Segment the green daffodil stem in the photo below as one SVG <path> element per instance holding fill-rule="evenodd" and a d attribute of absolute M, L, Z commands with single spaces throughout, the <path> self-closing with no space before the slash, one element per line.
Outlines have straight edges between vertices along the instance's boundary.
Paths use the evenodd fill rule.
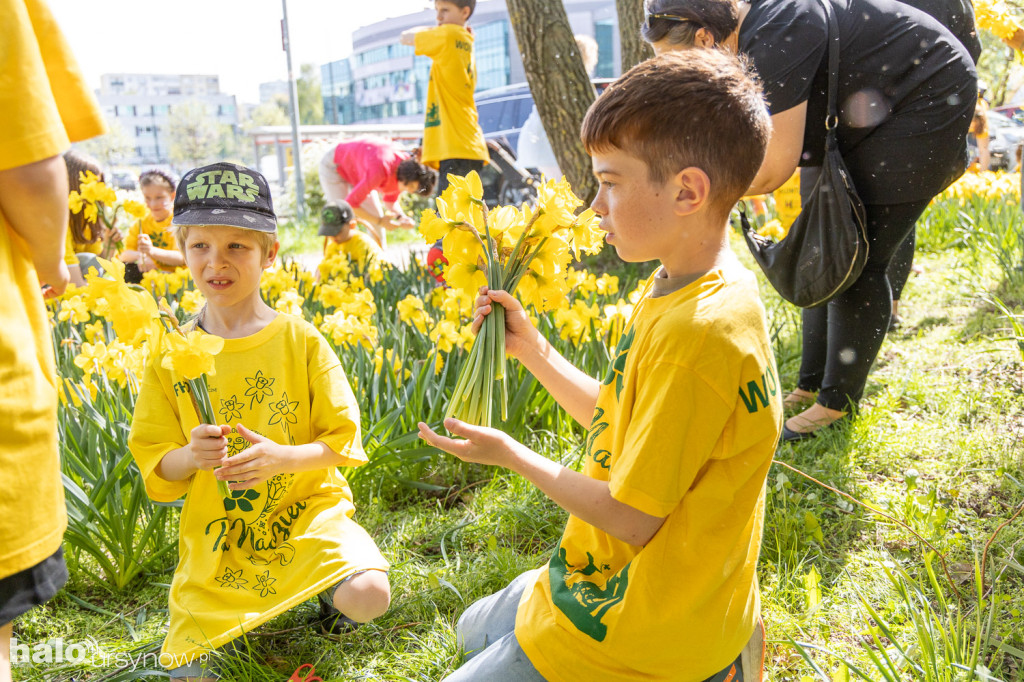
<path fill-rule="evenodd" d="M 534 224 L 543 212 L 539 211 L 539 210 L 532 215 L 530 220 L 521 233 L 516 243 L 513 248 L 512 253 L 509 259 L 508 263 L 515 263 L 519 258 L 524 241 L 531 230 Z"/>
<path fill-rule="evenodd" d="M 520 262 L 515 264 L 509 268 L 507 279 L 508 290 L 511 294 L 518 285 L 522 278 L 525 274 L 530 264 L 544 246 L 548 238 L 544 238 L 539 243 L 536 248 L 524 254 Z"/>
<path fill-rule="evenodd" d="M 503 306 L 498 306 L 494 313 L 498 319 L 496 328 L 497 334 L 497 348 L 496 352 L 498 364 L 498 377 L 500 398 L 501 418 L 503 422 L 507 420 L 508 389 L 507 384 L 507 366 L 505 352 L 505 323 L 504 325 L 505 312 Z"/>
<path fill-rule="evenodd" d="M 213 425 L 217 424 L 209 393 L 205 375 L 201 374 L 196 379 L 186 379 L 190 389 L 190 396 L 194 407 L 201 423 Z M 224 498 L 232 496 L 226 481 L 217 479 L 218 493 Z"/>
<path fill-rule="evenodd" d="M 458 376 L 445 416 L 458 418 L 471 424 L 491 426 L 497 412 L 495 403 L 499 406 L 502 420 L 507 419 L 508 407 L 507 364 L 505 354 L 505 308 L 493 302 L 491 315 L 486 316 Z M 492 238 L 485 208 L 483 230 L 475 233 L 483 247 L 485 263 L 481 266 L 487 280 L 487 286 L 492 289 L 503 289 L 511 293 L 518 282 L 513 275 L 525 270 L 522 259 L 528 264 L 537 249 L 527 249 L 526 237 L 539 215 L 535 214 L 517 241 L 512 251 L 512 255 L 503 268 L 497 242 Z"/>

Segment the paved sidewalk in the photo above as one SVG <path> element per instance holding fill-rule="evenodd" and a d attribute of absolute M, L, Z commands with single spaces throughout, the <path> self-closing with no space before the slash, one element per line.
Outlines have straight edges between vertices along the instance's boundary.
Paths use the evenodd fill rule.
<path fill-rule="evenodd" d="M 384 260 L 403 270 L 407 269 L 413 257 L 418 258 L 421 262 L 425 262 L 430 246 L 426 244 L 416 244 L 407 243 L 403 244 L 391 245 L 384 250 Z M 322 253 L 307 253 L 288 257 L 300 263 L 303 269 L 310 271 L 315 271 L 322 259 Z"/>

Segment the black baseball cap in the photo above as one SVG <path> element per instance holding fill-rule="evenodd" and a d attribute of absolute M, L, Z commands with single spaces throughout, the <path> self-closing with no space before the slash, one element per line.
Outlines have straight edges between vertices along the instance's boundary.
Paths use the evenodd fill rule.
<path fill-rule="evenodd" d="M 184 175 L 178 185 L 175 197 L 172 225 L 225 225 L 271 233 L 276 232 L 277 222 L 273 207 L 269 186 L 264 176 L 257 171 L 237 164 L 223 162 L 192 169 Z"/>
<path fill-rule="evenodd" d="M 342 228 L 351 223 L 354 219 L 354 212 L 350 204 L 343 200 L 339 200 L 331 204 L 326 205 L 321 212 L 321 226 L 318 232 L 318 236 L 332 237 L 338 234 Z"/>

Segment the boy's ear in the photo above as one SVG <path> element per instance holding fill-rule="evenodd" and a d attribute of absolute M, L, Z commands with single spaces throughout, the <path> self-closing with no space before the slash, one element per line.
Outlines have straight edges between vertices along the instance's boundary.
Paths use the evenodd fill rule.
<path fill-rule="evenodd" d="M 468 20 L 472 14 L 472 10 L 469 6 L 459 8 L 460 13 L 462 17 L 463 23 L 464 25 Z"/>
<path fill-rule="evenodd" d="M 678 173 L 673 179 L 673 188 L 676 192 L 676 215 L 689 215 L 698 211 L 705 207 L 708 203 L 711 187 L 710 177 L 702 169 L 695 167 L 687 167 Z"/>
<path fill-rule="evenodd" d="M 264 261 L 264 269 L 272 267 L 276 260 L 277 255 L 280 247 L 280 241 L 275 241 L 275 242 L 268 252 Z"/>

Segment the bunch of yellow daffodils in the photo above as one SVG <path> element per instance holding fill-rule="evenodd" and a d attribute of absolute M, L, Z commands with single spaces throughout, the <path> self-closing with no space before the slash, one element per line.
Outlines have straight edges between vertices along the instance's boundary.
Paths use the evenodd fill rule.
<path fill-rule="evenodd" d="M 437 201 L 437 211 L 427 210 L 421 216 L 420 232 L 429 244 L 441 239 L 448 264 L 443 272 L 447 283 L 471 299 L 482 285 L 516 294 L 524 303 L 543 311 L 559 307 L 569 289 L 567 278 L 569 260 L 581 252 L 596 253 L 603 246 L 603 237 L 597 228 L 599 219 L 590 209 L 577 216 L 575 212 L 582 204 L 565 180 L 549 180 L 540 188 L 536 206 L 519 208 L 504 206 L 489 212 L 483 200 L 482 183 L 475 171 L 465 177 L 449 176 L 449 186 Z M 467 359 L 460 371 L 453 397 L 446 414 L 479 425 L 491 425 L 494 416 L 493 405 L 497 401 L 504 419 L 507 414 L 504 309 L 495 304 L 492 314 L 487 316 Z M 452 334 L 439 334 L 436 342 L 445 346 L 453 343 Z"/>

